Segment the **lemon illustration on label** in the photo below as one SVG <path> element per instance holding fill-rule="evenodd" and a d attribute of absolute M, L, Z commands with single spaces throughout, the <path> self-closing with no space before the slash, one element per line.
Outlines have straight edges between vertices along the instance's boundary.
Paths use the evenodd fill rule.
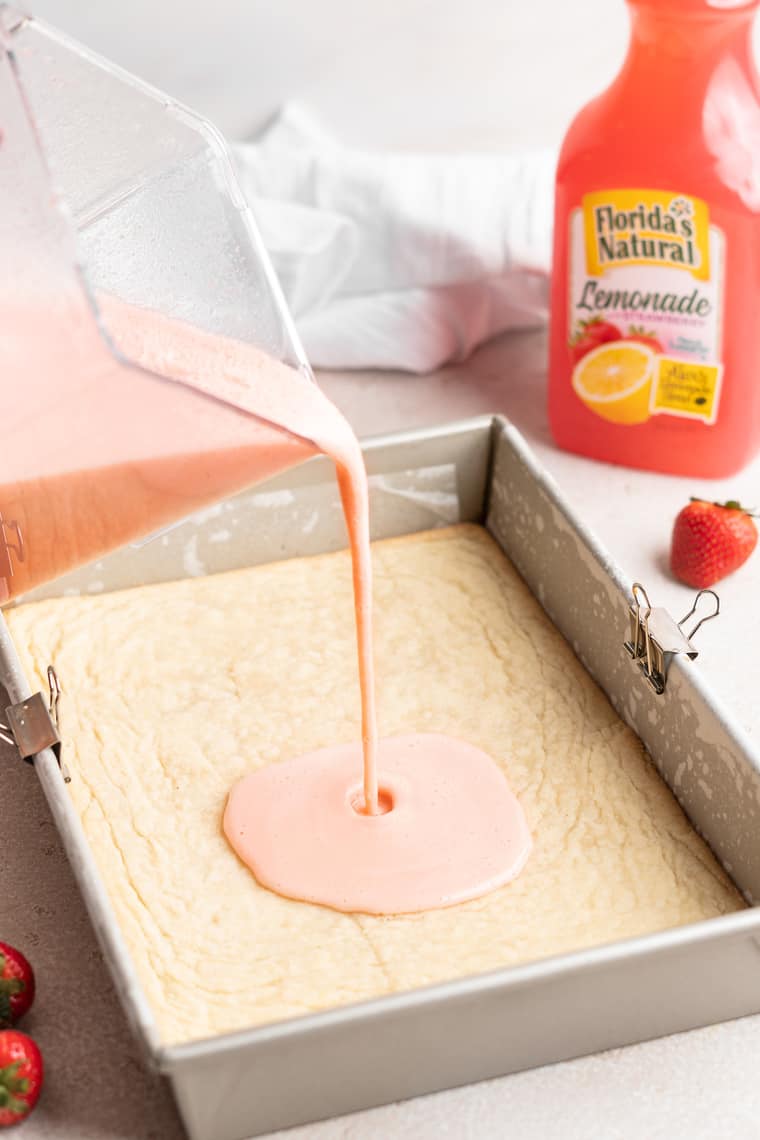
<path fill-rule="evenodd" d="M 649 418 L 650 393 L 657 355 L 643 344 L 630 341 L 616 341 L 602 345 L 583 356 L 574 369 L 572 376 L 573 389 L 586 406 L 597 415 L 611 422 L 622 424 L 642 423 Z"/>

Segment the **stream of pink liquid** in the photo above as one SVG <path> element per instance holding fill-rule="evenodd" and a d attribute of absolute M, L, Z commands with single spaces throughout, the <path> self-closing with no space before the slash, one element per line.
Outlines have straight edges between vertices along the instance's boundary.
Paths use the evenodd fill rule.
<path fill-rule="evenodd" d="M 120 350 L 146 368 L 181 381 L 206 394 L 225 401 L 278 428 L 332 458 L 336 469 L 352 557 L 361 704 L 364 800 L 367 813 L 374 816 L 378 812 L 377 733 L 372 635 L 372 579 L 367 478 L 361 448 L 348 422 L 307 374 L 280 362 L 248 344 L 226 338 L 214 337 L 193 327 L 145 310 L 136 310 L 106 297 L 100 303 L 110 334 Z"/>
<path fill-rule="evenodd" d="M 106 305 L 104 311 L 113 339 L 130 358 L 243 410 L 324 452 L 335 464 L 351 549 L 362 717 L 362 745 L 340 745 L 274 765 L 249 775 L 231 790 L 222 823 L 229 842 L 262 884 L 291 897 L 344 910 L 386 914 L 421 910 L 455 903 L 487 892 L 518 875 L 530 852 L 531 839 L 522 809 L 499 769 L 488 756 L 464 742 L 440 735 L 415 735 L 378 741 L 372 639 L 372 587 L 368 487 L 361 448 L 348 422 L 307 375 L 267 357 L 247 344 L 208 336 L 183 324 Z"/>
<path fill-rule="evenodd" d="M 0 433 L 6 479 L 0 486 L 0 582 L 5 600 L 320 451 L 335 462 L 351 550 L 361 697 L 362 745 L 342 745 L 254 772 L 231 790 L 223 821 L 228 841 L 263 885 L 292 897 L 350 911 L 397 913 L 445 905 L 482 894 L 520 873 L 532 843 L 520 806 L 493 760 L 464 742 L 442 736 L 407 736 L 378 742 L 373 667 L 371 562 L 367 479 L 360 446 L 347 422 L 306 373 L 279 362 L 249 344 L 217 336 L 150 311 L 101 296 L 102 317 L 112 341 L 125 357 L 167 381 L 113 361 L 87 314 L 62 311 L 57 318 L 78 333 L 67 356 L 61 346 L 72 338 L 56 337 L 56 311 L 11 314 L 4 347 L 6 365 L 21 378 Z M 20 555 L 14 525 L 23 536 L 23 559 Z M 35 448 L 28 447 L 30 429 L 35 432 Z"/>

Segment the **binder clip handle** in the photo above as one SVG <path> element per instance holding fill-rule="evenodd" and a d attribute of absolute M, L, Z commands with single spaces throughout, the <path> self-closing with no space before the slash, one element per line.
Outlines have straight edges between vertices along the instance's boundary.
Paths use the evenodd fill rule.
<path fill-rule="evenodd" d="M 20 524 L 17 520 L 5 520 L 0 513 L 0 531 L 2 535 L 2 540 L 6 550 L 14 552 L 19 562 L 25 562 L 25 548 L 22 530 Z M 13 533 L 9 535 L 9 530 Z"/>
<path fill-rule="evenodd" d="M 719 615 L 720 611 L 720 599 L 716 592 L 710 589 L 701 589 L 697 594 L 691 608 L 688 612 L 678 623 L 679 628 L 683 629 L 683 627 L 690 618 L 695 615 L 703 597 L 711 597 L 714 601 L 714 607 L 711 611 L 706 613 L 699 619 L 694 627 L 685 635 L 690 642 L 703 623 L 711 620 Z"/>

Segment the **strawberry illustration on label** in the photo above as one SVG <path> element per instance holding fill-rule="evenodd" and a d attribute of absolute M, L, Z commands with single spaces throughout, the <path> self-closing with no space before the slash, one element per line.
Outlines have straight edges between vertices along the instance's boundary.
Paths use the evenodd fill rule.
<path fill-rule="evenodd" d="M 656 354 L 664 354 L 664 347 L 653 331 L 648 331 L 644 327 L 632 325 L 622 339 L 631 342 L 635 342 L 643 345 Z"/>
<path fill-rule="evenodd" d="M 620 329 L 612 323 L 600 317 L 593 317 L 587 320 L 579 321 L 569 343 L 570 352 L 574 364 L 581 360 L 587 354 L 605 343 L 621 339 L 623 335 Z"/>

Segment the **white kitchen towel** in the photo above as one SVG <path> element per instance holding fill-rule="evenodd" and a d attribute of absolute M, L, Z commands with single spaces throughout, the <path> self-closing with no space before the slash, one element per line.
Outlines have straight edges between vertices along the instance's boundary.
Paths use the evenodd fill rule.
<path fill-rule="evenodd" d="M 251 202 L 311 364 L 326 368 L 386 368 L 426 372 L 450 360 L 463 360 L 479 343 L 505 330 L 540 325 L 547 319 L 555 154 L 546 151 L 510 157 L 493 154 L 439 155 L 388 154 L 354 150 L 338 144 L 301 106 L 288 104 L 256 142 L 236 146 L 235 154 L 243 189 Z"/>

